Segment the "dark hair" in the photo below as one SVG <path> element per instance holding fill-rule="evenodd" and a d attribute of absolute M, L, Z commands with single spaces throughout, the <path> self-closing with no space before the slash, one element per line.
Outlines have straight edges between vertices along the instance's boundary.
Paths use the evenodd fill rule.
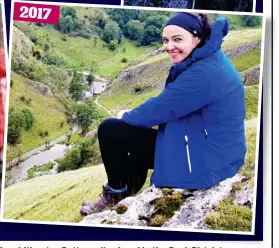
<path fill-rule="evenodd" d="M 203 25 L 203 30 L 201 35 L 198 36 L 201 38 L 201 44 L 200 42 L 199 47 L 203 46 L 206 42 L 209 36 L 210 36 L 211 30 L 211 24 L 209 20 L 207 15 L 205 14 L 198 14 L 197 17 L 199 18 Z"/>
<path fill-rule="evenodd" d="M 200 38 L 202 38 L 206 37 L 206 38 L 210 35 L 211 29 L 211 25 L 207 15 L 205 14 L 200 14 L 197 16 L 199 16 L 203 24 L 203 37 Z"/>

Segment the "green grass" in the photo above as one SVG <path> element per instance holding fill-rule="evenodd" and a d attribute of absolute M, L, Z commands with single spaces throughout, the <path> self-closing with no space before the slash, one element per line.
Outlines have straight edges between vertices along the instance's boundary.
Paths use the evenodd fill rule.
<path fill-rule="evenodd" d="M 102 97 L 99 99 L 99 103 L 106 107 L 106 108 L 110 110 L 131 109 L 136 107 L 141 104 L 149 98 L 152 97 L 156 96 L 162 91 L 160 90 L 155 90 L 153 91 L 148 92 L 141 94 L 128 94 L 118 93 L 110 96 L 106 96 Z M 257 117 L 258 113 L 258 103 L 259 85 L 254 85 L 246 88 L 246 120 L 249 120 Z"/>
<path fill-rule="evenodd" d="M 93 39 L 87 39 L 79 37 L 75 37 L 67 36 L 67 41 L 62 41 L 63 34 L 56 30 L 51 25 L 47 25 L 39 28 L 43 33 L 51 38 L 52 44 L 52 48 L 58 51 L 66 56 L 70 62 L 72 64 L 79 67 L 91 66 L 93 62 L 101 62 L 112 59 L 116 54 L 117 56 L 113 60 L 100 65 L 99 69 L 98 74 L 108 77 L 112 77 L 115 76 L 123 70 L 129 63 L 122 63 L 121 60 L 124 57 L 128 59 L 128 62 L 133 59 L 143 54 L 146 54 L 153 50 L 153 46 L 142 47 L 144 46 L 139 47 L 133 42 L 125 39 L 121 42 L 119 50 L 119 55 L 117 50 L 113 51 L 109 51 L 108 48 L 102 46 L 106 43 L 99 38 L 95 46 Z M 125 48 L 126 52 L 123 52 L 123 48 Z"/>
<path fill-rule="evenodd" d="M 141 46 L 137 46 L 135 43 L 128 40 L 123 40 L 121 43 L 119 50 L 119 55 L 113 60 L 109 62 L 103 63 L 105 64 L 100 65 L 100 69 L 99 73 L 104 76 L 106 77 L 107 76 L 111 77 L 116 76 L 125 69 L 128 65 L 129 61 L 133 60 L 135 58 L 144 54 L 146 54 L 154 50 L 154 47 L 150 46 L 146 47 Z M 121 62 L 122 58 L 126 58 L 128 61 L 127 63 L 123 63 Z M 123 49 L 125 49 L 125 52 L 123 52 Z"/>
<path fill-rule="evenodd" d="M 4 218 L 11 219 L 16 219 L 44 221 L 75 222 L 79 222 L 82 218 L 79 213 L 79 209 L 83 200 L 87 199 L 94 200 L 98 200 L 101 187 L 107 181 L 104 167 L 101 165 L 61 173 L 53 175 L 43 176 L 13 185 L 5 189 L 4 210 Z M 248 152 L 245 166 L 239 171 L 244 175 L 246 174 L 253 177 L 255 156 L 256 138 L 256 129 L 246 129 Z M 224 209 L 224 203 L 219 208 L 222 214 L 218 215 L 214 215 L 215 220 L 219 216 L 221 222 L 220 226 L 220 230 L 224 230 L 232 220 L 232 213 L 239 214 L 240 217 L 243 209 L 245 217 L 247 212 L 243 207 L 227 206 L 228 209 Z M 152 170 L 149 170 L 147 179 L 140 193 L 149 186 Z"/>
<path fill-rule="evenodd" d="M 32 167 L 32 168 L 27 171 L 28 173 L 28 179 L 31 179 L 37 176 L 36 173 L 37 172 L 45 172 L 49 171 L 54 167 L 55 163 L 53 162 L 48 162 L 48 163 L 41 165 Z"/>
<path fill-rule="evenodd" d="M 5 191 L 5 206 L 4 217 L 11 219 L 55 221 L 64 222 L 78 222 L 82 220 L 82 216 L 80 216 L 79 211 L 82 201 L 86 199 L 93 200 L 97 200 L 101 191 L 101 185 L 106 184 L 106 174 L 103 166 L 94 166 L 73 171 L 69 171 L 53 175 L 43 176 L 10 186 Z"/>
<path fill-rule="evenodd" d="M 67 41 L 62 41 L 63 34 L 58 31 L 59 30 L 54 29 L 53 25 L 46 25 L 39 28 L 44 34 L 49 36 L 52 42 L 51 45 L 52 47 L 69 58 L 69 59 L 75 66 L 79 66 L 83 64 L 87 65 L 91 65 L 93 61 L 98 62 L 109 59 L 114 56 L 117 52 L 116 51 L 112 52 L 107 49 L 103 47 L 104 42 L 99 39 L 97 41 L 96 48 L 93 40 L 87 39 L 80 37 L 75 37 L 67 36 Z"/>
<path fill-rule="evenodd" d="M 47 97 L 41 94 L 31 86 L 25 84 L 25 82 L 29 82 L 32 81 L 16 74 L 12 73 L 11 77 L 14 82 L 13 86 L 10 91 L 10 107 L 21 110 L 21 109 L 29 107 L 33 111 L 35 118 L 35 122 L 33 127 L 28 131 L 23 131 L 21 139 L 21 143 L 16 147 L 21 147 L 21 153 L 23 154 L 45 143 L 46 138 L 42 138 L 37 134 L 40 130 L 49 132 L 48 140 L 53 140 L 59 137 L 65 133 L 69 131 L 70 127 L 66 120 L 66 116 L 63 114 L 64 108 L 54 97 Z M 15 148 L 15 147 L 8 146 L 7 153 L 7 161 L 17 156 L 12 152 Z M 27 105 L 20 100 L 20 98 L 23 94 L 27 99 L 31 97 L 32 101 L 30 106 Z M 60 126 L 61 121 L 64 121 L 64 124 L 62 128 Z"/>
<path fill-rule="evenodd" d="M 237 70 L 237 71 L 242 72 L 254 67 L 260 64 L 261 54 L 261 49 L 257 48 L 256 48 L 238 57 L 231 60 Z"/>
<path fill-rule="evenodd" d="M 259 94 L 259 85 L 254 85 L 246 88 L 246 120 L 249 120 L 257 117 L 258 115 L 258 108 L 259 98 L 258 100 Z"/>
<path fill-rule="evenodd" d="M 162 91 L 160 90 L 156 90 L 158 91 L 152 91 L 142 94 L 135 94 L 131 95 L 118 93 L 111 96 L 106 96 L 102 97 L 99 99 L 99 103 L 106 107 L 108 110 L 125 109 L 131 109 L 141 104 L 146 100 L 151 97 L 156 96 Z"/>
<path fill-rule="evenodd" d="M 256 41 L 260 41 L 262 37 L 262 29 L 251 29 L 253 28 L 249 29 L 235 30 L 230 31 L 228 35 L 223 43 L 222 47 L 224 51 L 229 50 L 235 47 L 237 47 L 246 44 L 250 42 Z"/>
<path fill-rule="evenodd" d="M 228 198 L 228 200 L 221 202 L 216 208 L 214 213 L 209 216 L 205 219 L 206 224 L 210 225 L 210 229 L 216 230 L 239 231 L 244 231 L 249 232 L 251 231 L 252 223 L 252 214 L 253 214 L 251 209 L 243 206 L 236 206 L 231 203 Z"/>

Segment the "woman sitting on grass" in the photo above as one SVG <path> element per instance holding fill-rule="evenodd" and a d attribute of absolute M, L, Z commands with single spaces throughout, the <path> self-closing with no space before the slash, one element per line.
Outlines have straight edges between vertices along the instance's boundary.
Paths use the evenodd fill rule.
<path fill-rule="evenodd" d="M 246 150 L 244 121 L 245 117 L 245 94 L 241 79 L 237 71 L 221 49 L 222 42 L 229 30 L 229 22 L 221 16 L 210 26 L 206 15 L 197 15 L 186 13 L 176 13 L 167 22 L 162 32 L 163 46 L 173 65 L 170 70 L 166 82 L 165 89 L 156 97 L 151 98 L 141 105 L 123 115 L 122 119 L 107 119 L 99 126 L 98 135 L 101 153 L 108 179 L 108 184 L 103 187 L 102 197 L 96 202 L 84 201 L 80 214 L 85 215 L 101 211 L 109 205 L 114 205 L 122 199 L 138 192 L 145 182 L 148 169 L 154 169 L 150 182 L 157 187 L 180 188 L 193 190 L 210 188 L 227 178 L 233 177 L 244 163 Z M 151 127 L 158 126 L 158 131 Z"/>

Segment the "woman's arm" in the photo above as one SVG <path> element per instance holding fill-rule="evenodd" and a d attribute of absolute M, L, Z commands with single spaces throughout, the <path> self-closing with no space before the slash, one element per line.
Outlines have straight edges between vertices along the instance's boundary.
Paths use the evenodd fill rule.
<path fill-rule="evenodd" d="M 125 113 L 122 118 L 124 121 L 131 125 L 141 127 L 152 127 L 157 125 L 175 120 L 201 108 L 209 103 L 209 79 L 206 75 L 205 72 L 197 69 L 191 69 L 180 74 L 176 80 L 168 85 L 162 92 L 161 94 L 156 97 L 151 98 L 141 105 L 130 111 Z"/>

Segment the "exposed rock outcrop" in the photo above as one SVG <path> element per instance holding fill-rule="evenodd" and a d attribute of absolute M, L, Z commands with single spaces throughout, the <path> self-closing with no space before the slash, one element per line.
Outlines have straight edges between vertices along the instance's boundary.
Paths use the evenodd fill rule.
<path fill-rule="evenodd" d="M 27 36 L 21 31 L 16 27 L 14 25 L 13 30 L 13 58 L 20 61 L 27 59 L 31 57 L 32 57 L 32 48 L 34 45 L 34 43 L 30 40 L 28 36 Z"/>
<path fill-rule="evenodd" d="M 51 96 L 53 96 L 51 91 L 50 87 L 46 85 L 39 82 L 37 82 L 31 81 L 33 82 L 28 81 L 24 83 L 34 88 L 40 93 L 45 96 L 53 97 Z"/>
<path fill-rule="evenodd" d="M 215 207 L 222 201 L 230 196 L 233 184 L 241 181 L 241 176 L 238 174 L 232 178 L 227 179 L 211 189 L 207 190 L 187 191 L 188 190 L 178 189 L 170 190 L 167 192 L 163 189 L 159 189 L 152 186 L 143 191 L 142 193 L 135 197 L 128 197 L 118 203 L 119 204 L 111 210 L 106 210 L 102 212 L 90 215 L 84 218 L 82 222 L 88 224 L 105 224 L 118 225 L 141 226 L 157 226 L 154 223 L 154 216 L 159 215 L 164 221 L 159 225 L 164 227 L 181 228 L 185 228 L 206 229 L 207 225 L 203 221 L 209 214 L 213 212 Z M 168 219 L 162 214 L 162 210 L 158 211 L 158 206 L 156 206 L 156 201 L 163 198 L 172 197 L 175 199 L 185 198 L 178 211 L 174 211 L 174 215 Z M 121 205 L 121 210 L 119 214 L 117 208 Z M 161 220 L 156 220 L 160 223 Z M 123 206 L 126 206 L 125 210 Z"/>
<path fill-rule="evenodd" d="M 252 85 L 259 84 L 260 76 L 260 65 L 257 66 L 253 68 L 248 70 L 241 73 L 240 74 L 242 78 L 246 78 L 246 80 L 245 85 L 248 86 Z"/>
<path fill-rule="evenodd" d="M 259 48 L 260 50 L 261 46 L 261 41 L 255 41 L 236 47 L 235 47 L 225 52 L 226 55 L 231 59 L 235 58 L 249 52 L 254 49 Z"/>
<path fill-rule="evenodd" d="M 252 208 L 253 204 L 253 193 L 254 195 L 253 185 L 250 184 L 249 181 L 247 181 L 240 191 L 236 192 L 235 194 L 235 198 L 233 202 L 236 205 L 241 205 L 246 206 Z"/>

